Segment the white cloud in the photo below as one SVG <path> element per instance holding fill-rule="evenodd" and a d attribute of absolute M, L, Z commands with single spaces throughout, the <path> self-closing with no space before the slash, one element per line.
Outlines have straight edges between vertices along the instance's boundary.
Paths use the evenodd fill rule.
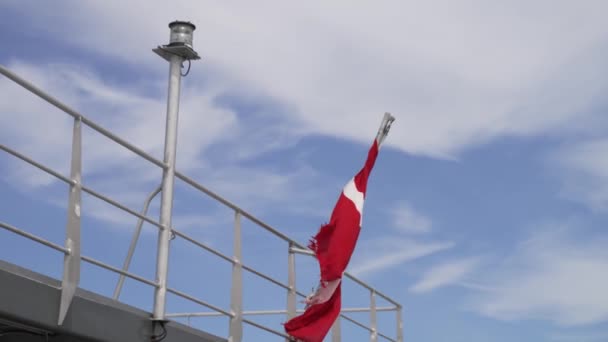
<path fill-rule="evenodd" d="M 368 240 L 362 240 L 359 244 L 348 272 L 358 276 L 366 276 L 386 271 L 418 259 L 452 248 L 455 243 L 438 241 L 423 241 L 409 238 L 408 235 L 416 235 L 430 233 L 432 225 L 431 219 L 414 210 L 408 203 L 401 201 L 388 211 L 392 218 L 392 224 L 396 234 L 385 235 Z"/>
<path fill-rule="evenodd" d="M 430 219 L 414 210 L 408 203 L 402 202 L 398 202 L 392 210 L 393 220 L 393 226 L 400 231 L 404 233 L 419 234 L 429 233 L 432 228 L 432 223 Z"/>
<path fill-rule="evenodd" d="M 359 277 L 381 272 L 386 270 L 403 264 L 453 247 L 453 243 L 449 242 L 431 242 L 427 243 L 410 240 L 397 237 L 387 237 L 361 242 L 349 268 L 350 273 Z"/>
<path fill-rule="evenodd" d="M 585 204 L 595 210 L 602 211 L 608 210 L 608 162 L 605 157 L 608 153 L 608 138 L 578 142 L 564 147 L 556 152 L 552 157 L 552 164 L 556 164 L 564 183 L 563 193 L 565 197 Z"/>
<path fill-rule="evenodd" d="M 589 237 L 581 229 L 573 230 L 553 228 L 550 232 L 539 233 L 519 246 L 515 253 L 502 264 L 495 267 L 487 274 L 486 281 L 494 290 L 474 295 L 473 307 L 476 311 L 491 317 L 510 320 L 519 319 L 542 319 L 551 321 L 561 325 L 582 325 L 608 321 L 608 300 L 604 292 L 608 285 L 608 275 L 605 271 L 608 267 L 608 236 L 604 235 Z"/>
<path fill-rule="evenodd" d="M 468 275 L 477 267 L 479 260 L 475 258 L 466 258 L 464 259 L 460 259 L 448 261 L 433 267 L 423 274 L 421 279 L 414 285 L 409 290 L 416 293 L 424 293 L 429 292 L 435 289 L 457 283 L 464 279 Z"/>
<path fill-rule="evenodd" d="M 124 60 L 164 74 L 166 65 L 148 50 L 168 39 L 167 22 L 176 18 L 191 20 L 198 25 L 195 35 L 195 46 L 205 58 L 195 66 L 192 75 L 204 75 L 219 83 L 229 82 L 246 90 L 269 96 L 293 108 L 283 114 L 301 123 L 298 130 L 367 141 L 368 127 L 376 125 L 383 111 L 391 111 L 399 118 L 387 143 L 409 152 L 449 158 L 463 149 L 502 136 L 527 136 L 584 126 L 590 119 L 586 112 L 608 89 L 607 81 L 598 70 L 607 68 L 603 40 L 608 31 L 608 25 L 603 15 L 608 9 L 606 1 L 558 2 L 544 0 L 535 2 L 517 1 L 502 4 L 474 1 L 457 4 L 451 1 L 369 3 L 361 4 L 315 1 L 296 4 L 270 1 L 253 4 L 179 1 L 135 1 L 128 8 L 118 0 L 99 2 L 58 1 L 52 8 L 42 8 L 34 1 L 10 1 L 3 4 L 27 15 L 32 30 L 39 30 L 61 41 Z M 73 35 L 73 27 L 79 27 L 79 35 Z"/>

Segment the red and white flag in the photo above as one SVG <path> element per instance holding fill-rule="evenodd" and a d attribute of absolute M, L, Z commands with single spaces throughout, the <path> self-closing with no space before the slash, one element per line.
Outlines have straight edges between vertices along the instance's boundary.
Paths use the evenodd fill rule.
<path fill-rule="evenodd" d="M 386 113 L 377 136 L 368 153 L 367 159 L 363 167 L 345 186 L 333 210 L 329 223 L 321 227 L 318 233 L 312 240 L 309 246 L 314 252 L 320 266 L 321 276 L 320 284 L 316 292 L 306 299 L 307 308 L 303 314 L 292 319 L 285 324 L 286 333 L 299 341 L 310 342 L 322 342 L 341 310 L 341 279 L 353 253 L 361 228 L 363 208 L 367 187 L 368 178 L 374 166 L 380 146 L 387 134 L 394 119 L 390 114 Z"/>

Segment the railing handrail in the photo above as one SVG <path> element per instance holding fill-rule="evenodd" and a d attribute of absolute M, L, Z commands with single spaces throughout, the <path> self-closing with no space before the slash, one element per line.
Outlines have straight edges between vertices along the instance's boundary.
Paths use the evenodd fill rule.
<path fill-rule="evenodd" d="M 166 165 L 141 149 L 121 138 L 43 91 L 34 85 L 13 73 L 0 64 L 0 73 L 75 119 L 157 166 L 166 169 Z M 401 304 L 346 271 L 344 276 L 370 291 L 373 303 L 371 309 L 345 308 L 340 315 L 344 318 L 388 340 L 395 341 L 385 335 L 378 333 L 375 328 L 375 315 L 377 311 L 397 311 L 400 319 Z M 139 227 L 144 220 L 160 229 L 170 228 L 174 234 L 219 257 L 287 290 L 292 290 L 291 286 L 275 279 L 259 271 L 204 244 L 173 227 L 165 227 L 160 223 L 146 216 L 146 212 L 140 213 L 82 184 L 78 184 L 79 189 L 113 206 L 118 208 L 139 219 Z M 175 170 L 175 177 L 234 211 L 237 216 L 243 216 L 258 226 L 283 240 L 289 244 L 289 252 L 293 253 L 292 249 L 301 249 L 297 252 L 308 254 L 313 254 L 310 250 L 277 229 L 264 222 L 245 210 L 180 172 Z M 5 145 L 0 144 L 0 149 L 72 186 L 76 185 L 77 181 L 66 176 Z M 79 256 L 82 260 L 121 275 L 121 280 L 127 277 L 157 288 L 160 284 L 156 281 L 152 281 L 128 272 L 128 261 L 122 270 L 86 256 Z M 70 248 L 60 246 L 22 230 L 7 223 L 0 222 L 0 227 L 68 255 L 70 254 Z M 234 318 L 236 314 L 225 310 L 199 299 L 172 288 L 167 288 L 167 292 L 171 293 L 211 309 L 219 314 Z M 343 314 L 347 312 L 365 312 L 365 309 L 372 313 L 372 327 L 368 327 L 357 321 Z M 289 338 L 285 334 L 240 317 L 241 321 L 282 337 Z M 375 307 L 374 295 L 380 296 L 395 307 Z M 270 310 L 264 314 L 287 314 L 289 310 Z M 167 317 L 196 317 L 192 314 L 177 314 L 167 314 Z M 294 288 L 294 293 L 301 297 L 306 297 L 303 293 Z M 242 310 L 239 315 L 248 315 L 254 313 Z M 146 202 L 146 209 L 152 197 L 149 196 Z M 400 331 L 396 340 L 400 340 Z M 130 247 L 129 255 L 133 255 Z M 200 313 L 204 316 L 209 314 Z M 158 193 L 157 189 L 154 194 Z"/>

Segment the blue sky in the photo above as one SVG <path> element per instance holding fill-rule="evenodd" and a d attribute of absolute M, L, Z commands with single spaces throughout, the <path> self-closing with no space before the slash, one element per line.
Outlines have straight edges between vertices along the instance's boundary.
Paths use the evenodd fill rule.
<path fill-rule="evenodd" d="M 204 59 L 196 62 L 182 84 L 179 130 L 178 169 L 304 244 L 327 218 L 342 186 L 361 166 L 385 110 L 397 117 L 370 180 L 361 236 L 349 270 L 404 304 L 404 338 L 414 341 L 552 341 L 593 342 L 608 340 L 608 231 L 608 134 L 606 59 L 608 43 L 607 3 L 600 1 L 449 1 L 352 3 L 343 1 L 288 4 L 284 2 L 138 1 L 57 1 L 46 7 L 35 1 L 6 0 L 0 4 L 0 63 L 154 156 L 162 158 L 168 64 L 150 51 L 168 40 L 167 22 L 177 19 L 195 22 L 194 46 Z M 0 79 L 0 141 L 68 175 L 71 119 L 5 79 Z M 67 188 L 5 154 L 0 155 L 0 219 L 63 244 Z M 84 132 L 84 183 L 139 210 L 145 197 L 160 182 L 160 171 L 87 128 Z M 230 268 L 177 238 L 171 251 L 171 285 L 227 308 Z M 136 220 L 86 195 L 83 199 L 83 253 L 120 267 Z M 174 225 L 230 255 L 232 214 L 178 181 L 176 188 Z M 244 261 L 286 281 L 286 246 L 245 221 Z M 62 256 L 0 230 L 0 258 L 55 276 L 60 276 Z M 282 291 L 246 275 L 245 309 L 280 309 L 286 304 Z M 132 267 L 134 272 L 153 280 L 156 231 L 146 224 Z M 111 296 L 116 276 L 85 264 L 82 286 Z M 152 289 L 127 281 L 122 300 L 150 310 Z M 304 292 L 314 286 L 318 272 L 314 260 L 298 257 L 298 284 Z M 198 318 L 191 323 L 224 336 L 227 320 Z M 365 293 L 346 283 L 345 306 L 365 306 Z M 169 312 L 202 310 L 170 296 Z M 367 340 L 358 328 L 343 323 L 348 341 Z M 394 332 L 392 317 L 383 313 L 380 328 L 391 336 Z M 273 339 L 247 327 L 245 341 Z M 282 317 L 258 319 L 280 328 Z M 158 201 L 154 201 L 149 215 L 158 216 Z"/>

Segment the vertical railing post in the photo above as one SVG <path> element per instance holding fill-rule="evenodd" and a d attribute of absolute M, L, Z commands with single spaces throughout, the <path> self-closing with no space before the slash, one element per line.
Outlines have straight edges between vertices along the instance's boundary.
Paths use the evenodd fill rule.
<path fill-rule="evenodd" d="M 332 326 L 332 342 L 341 342 L 341 319 L 340 315 L 339 315 Z"/>
<path fill-rule="evenodd" d="M 402 311 L 402 307 L 400 306 L 398 306 L 396 311 L 397 331 L 397 342 L 403 342 L 403 330 Z"/>
<path fill-rule="evenodd" d="M 377 322 L 376 301 L 376 294 L 374 290 L 370 290 L 370 327 L 372 331 L 371 330 L 370 341 L 373 342 L 377 342 Z"/>
<path fill-rule="evenodd" d="M 288 320 L 296 316 L 296 302 L 297 298 L 296 287 L 295 253 L 292 251 L 293 245 L 291 242 L 288 249 L 288 286 L 289 288 L 287 296 L 287 318 Z"/>
<path fill-rule="evenodd" d="M 80 279 L 80 255 L 81 247 L 80 243 L 81 213 L 81 186 L 82 164 L 82 138 L 81 117 L 76 117 L 74 121 L 72 145 L 71 168 L 71 180 L 67 212 L 66 240 L 65 245 L 68 250 L 64 257 L 64 265 L 62 282 L 58 324 L 62 325 L 73 298 Z"/>
<path fill-rule="evenodd" d="M 234 249 L 233 256 L 232 282 L 231 291 L 231 311 L 232 317 L 230 318 L 229 331 L 229 342 L 241 342 L 242 338 L 243 330 L 242 311 L 243 313 L 242 300 L 242 292 L 243 288 L 242 277 L 242 245 L 241 222 L 241 213 L 235 210 L 234 241 L 233 245 Z"/>

